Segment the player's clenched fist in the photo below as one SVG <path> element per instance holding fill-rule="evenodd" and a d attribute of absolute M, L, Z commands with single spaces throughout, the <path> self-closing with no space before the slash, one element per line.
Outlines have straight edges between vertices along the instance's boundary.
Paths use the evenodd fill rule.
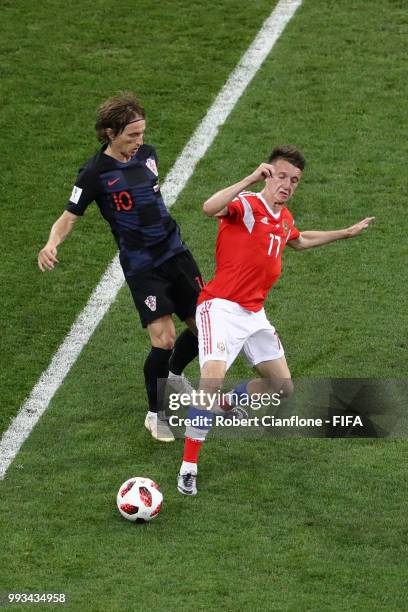
<path fill-rule="evenodd" d="M 273 177 L 274 167 L 272 164 L 266 163 L 261 163 L 256 170 L 252 173 L 251 178 L 252 182 L 255 183 Z"/>

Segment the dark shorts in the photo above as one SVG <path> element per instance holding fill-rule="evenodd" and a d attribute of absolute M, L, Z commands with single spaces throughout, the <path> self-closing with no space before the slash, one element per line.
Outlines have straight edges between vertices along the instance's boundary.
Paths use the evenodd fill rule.
<path fill-rule="evenodd" d="M 200 271 L 193 257 L 188 250 L 172 257 L 156 268 L 133 276 L 126 279 L 143 326 L 144 327 L 161 317 L 175 313 L 182 322 L 187 318 L 195 315 L 197 299 L 203 285 L 203 282 Z"/>

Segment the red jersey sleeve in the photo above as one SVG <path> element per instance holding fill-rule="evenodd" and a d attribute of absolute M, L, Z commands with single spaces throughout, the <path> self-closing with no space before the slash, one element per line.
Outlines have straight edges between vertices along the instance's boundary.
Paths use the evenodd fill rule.
<path fill-rule="evenodd" d="M 286 224 L 285 223 L 289 225 L 289 232 L 286 238 L 286 242 L 298 239 L 300 235 L 300 231 L 296 228 L 294 222 L 293 217 L 288 209 L 285 209 L 283 215 L 284 215 L 284 219 L 283 224 Z"/>
<path fill-rule="evenodd" d="M 235 197 L 227 206 L 228 210 L 228 216 L 232 221 L 232 219 L 237 220 L 242 219 L 244 215 L 244 207 L 239 197 Z"/>
<path fill-rule="evenodd" d="M 291 228 L 289 234 L 288 241 L 297 239 L 300 235 L 300 232 L 293 224 Z"/>

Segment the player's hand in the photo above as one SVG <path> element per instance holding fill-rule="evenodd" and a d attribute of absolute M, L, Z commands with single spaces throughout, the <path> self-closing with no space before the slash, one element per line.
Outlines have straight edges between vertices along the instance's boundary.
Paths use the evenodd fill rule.
<path fill-rule="evenodd" d="M 43 272 L 47 270 L 52 270 L 58 261 L 57 256 L 57 247 L 50 247 L 46 245 L 38 254 L 38 265 L 41 271 Z"/>
<path fill-rule="evenodd" d="M 274 167 L 272 164 L 266 163 L 261 163 L 255 171 L 251 175 L 251 183 L 254 183 L 265 180 L 273 177 Z"/>
<path fill-rule="evenodd" d="M 347 237 L 353 237 L 359 234 L 364 230 L 368 228 L 371 223 L 375 220 L 375 217 L 368 217 L 359 222 L 354 225 L 349 227 L 346 231 L 347 233 Z"/>

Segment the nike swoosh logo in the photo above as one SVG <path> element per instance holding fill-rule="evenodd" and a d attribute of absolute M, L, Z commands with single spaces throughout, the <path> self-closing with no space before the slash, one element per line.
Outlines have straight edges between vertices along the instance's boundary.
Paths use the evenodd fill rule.
<path fill-rule="evenodd" d="M 108 187 L 111 187 L 112 186 L 120 180 L 120 178 L 115 178 L 117 179 L 109 180 L 108 181 Z"/>

